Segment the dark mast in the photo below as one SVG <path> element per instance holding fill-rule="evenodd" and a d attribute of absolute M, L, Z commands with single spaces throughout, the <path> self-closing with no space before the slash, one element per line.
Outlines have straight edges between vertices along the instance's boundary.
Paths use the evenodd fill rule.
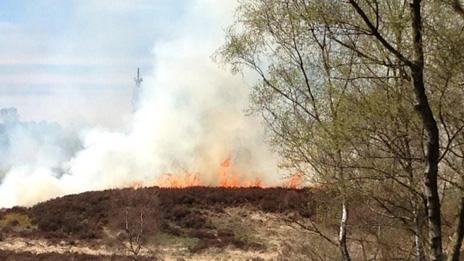
<path fill-rule="evenodd" d="M 134 78 L 135 84 L 136 82 L 136 87 L 139 88 L 140 88 L 141 83 L 143 80 L 143 78 L 140 78 L 140 71 L 138 67 L 137 70 L 137 76 L 138 77 Z"/>
<path fill-rule="evenodd" d="M 141 92 L 141 84 L 143 80 L 144 79 L 140 77 L 140 70 L 141 69 L 137 68 L 137 75 L 134 79 L 135 83 L 135 86 L 133 92 L 132 102 L 133 112 L 134 112 L 138 109 L 139 105 L 140 98 Z"/>

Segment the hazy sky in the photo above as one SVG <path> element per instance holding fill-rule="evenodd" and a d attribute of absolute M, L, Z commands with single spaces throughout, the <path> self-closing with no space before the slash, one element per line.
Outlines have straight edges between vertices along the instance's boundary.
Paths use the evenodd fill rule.
<path fill-rule="evenodd" d="M 152 50 L 158 42 L 169 40 L 171 32 L 184 22 L 186 12 L 190 7 L 192 1 L 183 0 L 17 0 L 1 0 L 0 5 L 0 107 L 16 106 L 24 120 L 47 120 L 65 123 L 72 122 L 103 125 L 113 127 L 121 124 L 131 111 L 130 102 L 134 76 L 136 68 L 140 66 L 143 73 L 148 74 L 152 72 L 153 60 Z"/>

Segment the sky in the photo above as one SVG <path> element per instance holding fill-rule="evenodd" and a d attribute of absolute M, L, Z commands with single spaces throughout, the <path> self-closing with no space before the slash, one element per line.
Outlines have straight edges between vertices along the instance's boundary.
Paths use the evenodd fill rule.
<path fill-rule="evenodd" d="M 185 16 L 193 1 L 183 0 L 46 0 L 1 0 L 0 5 L 0 107 L 17 107 L 22 119 L 38 121 L 45 120 L 65 124 L 101 125 L 105 127 L 118 127 L 130 116 L 133 79 L 138 66 L 143 74 L 149 74 L 153 69 L 153 50 L 159 42 L 169 41 L 172 32 L 184 22 Z"/>

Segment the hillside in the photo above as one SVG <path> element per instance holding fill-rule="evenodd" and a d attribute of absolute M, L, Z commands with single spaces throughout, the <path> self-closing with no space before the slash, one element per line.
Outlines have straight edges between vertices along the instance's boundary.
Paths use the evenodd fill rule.
<path fill-rule="evenodd" d="M 5 260 L 131 260 L 137 252 L 140 260 L 299 260 L 297 253 L 307 249 L 308 240 L 314 238 L 311 243 L 314 248 L 319 244 L 324 245 L 324 241 L 308 231 L 301 229 L 309 220 L 324 221 L 326 229 L 336 228 L 337 222 L 335 214 L 333 219 L 316 220 L 316 212 L 319 219 L 336 200 L 328 192 L 305 189 L 270 188 L 226 188 L 193 187 L 189 188 L 155 188 L 121 189 L 98 191 L 66 196 L 40 203 L 30 208 L 19 208 L 5 209 L 0 212 L 1 239 L 0 244 L 0 259 Z"/>

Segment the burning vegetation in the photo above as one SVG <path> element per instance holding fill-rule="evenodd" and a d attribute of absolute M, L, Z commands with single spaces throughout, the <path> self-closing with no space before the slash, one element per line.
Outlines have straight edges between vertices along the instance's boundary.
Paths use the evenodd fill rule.
<path fill-rule="evenodd" d="M 150 186 L 155 186 L 165 188 L 182 188 L 204 186 L 228 188 L 266 188 L 273 187 L 263 181 L 259 177 L 249 178 L 250 175 L 235 170 L 233 164 L 232 160 L 230 157 L 220 163 L 214 177 L 212 182 L 204 180 L 204 176 L 199 173 L 192 173 L 188 172 L 181 174 L 166 173 L 162 174 L 155 179 L 152 184 L 147 184 Z M 305 185 L 304 180 L 304 175 L 301 173 L 297 173 L 282 181 L 277 187 L 294 188 L 301 188 Z M 144 182 L 140 181 L 134 181 L 129 184 L 129 187 L 136 188 L 144 187 Z"/>

